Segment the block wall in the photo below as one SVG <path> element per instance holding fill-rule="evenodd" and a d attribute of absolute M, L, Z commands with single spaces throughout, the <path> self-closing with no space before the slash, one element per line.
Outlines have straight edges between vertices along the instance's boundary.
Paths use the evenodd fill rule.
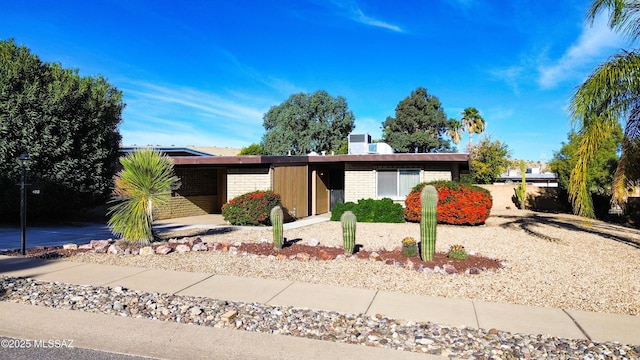
<path fill-rule="evenodd" d="M 258 190 L 272 190 L 272 181 L 271 177 L 272 173 L 269 168 L 258 168 L 254 169 L 227 169 L 227 202 L 237 196 Z"/>
<path fill-rule="evenodd" d="M 216 209 L 217 199 L 217 195 L 203 195 L 201 196 L 173 196 L 166 205 L 159 209 L 158 208 L 154 214 L 154 218 L 158 220 L 165 219 L 182 217 L 202 215 L 214 213 Z"/>

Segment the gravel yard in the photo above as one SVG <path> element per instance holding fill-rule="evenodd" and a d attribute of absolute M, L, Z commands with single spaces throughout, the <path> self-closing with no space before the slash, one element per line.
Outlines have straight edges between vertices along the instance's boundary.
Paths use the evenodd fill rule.
<path fill-rule="evenodd" d="M 484 226 L 460 226 L 438 225 L 437 251 L 446 252 L 450 245 L 462 244 L 468 251 L 509 262 L 506 268 L 493 272 L 484 272 L 478 275 L 447 275 L 419 273 L 371 261 L 346 259 L 304 262 L 234 255 L 217 252 L 193 252 L 182 254 L 172 253 L 162 256 L 112 255 L 85 253 L 66 259 L 70 261 L 91 262 L 278 279 L 417 294 L 589 311 L 640 315 L 640 231 L 598 221 L 593 221 L 566 214 L 535 213 L 530 211 L 502 210 L 493 213 Z M 381 224 L 357 223 L 357 243 L 370 250 L 398 247 L 404 237 L 409 236 L 419 239 L 419 225 L 414 223 L 398 224 Z M 326 222 L 284 232 L 287 239 L 317 239 L 324 246 L 342 246 L 340 222 Z M 217 233 L 213 231 L 199 235 L 204 242 L 255 242 L 272 238 L 269 228 L 243 229 Z"/>

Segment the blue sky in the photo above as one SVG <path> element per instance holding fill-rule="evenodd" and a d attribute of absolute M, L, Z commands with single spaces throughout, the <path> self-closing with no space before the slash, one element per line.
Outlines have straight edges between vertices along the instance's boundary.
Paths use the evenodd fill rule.
<path fill-rule="evenodd" d="M 308 0 L 292 1 L 142 1 L 136 0 L 72 1 L 29 1 L 7 0 L 0 9 L 0 39 L 14 38 L 17 44 L 27 46 L 44 61 L 57 62 L 68 68 L 79 68 L 81 76 L 103 75 L 124 94 L 125 108 L 120 129 L 124 145 L 153 145 L 241 147 L 261 141 L 263 114 L 295 93 L 325 90 L 332 96 L 344 96 L 356 118 L 356 133 L 367 132 L 375 138 L 381 138 L 381 123 L 395 112 L 396 105 L 418 87 L 424 87 L 441 101 L 448 117 L 460 119 L 463 108 L 476 107 L 487 122 L 485 134 L 506 143 L 515 159 L 538 160 L 544 155 L 548 161 L 566 139 L 572 124 L 566 107 L 573 91 L 600 63 L 629 44 L 607 28 L 605 17 L 596 19 L 593 26 L 584 22 L 589 0 L 507 0 L 333 1 Z M 460 146 L 463 151 L 469 139 L 465 133 Z"/>

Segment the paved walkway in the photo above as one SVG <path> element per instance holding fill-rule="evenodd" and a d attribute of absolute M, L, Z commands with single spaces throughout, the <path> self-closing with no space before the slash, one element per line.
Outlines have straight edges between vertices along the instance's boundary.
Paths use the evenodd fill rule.
<path fill-rule="evenodd" d="M 616 341 L 627 344 L 640 344 L 640 317 L 485 302 L 414 295 L 268 279 L 263 279 L 141 268 L 0 256 L 0 274 L 11 276 L 94 286 L 122 286 L 126 288 L 152 292 L 209 297 L 234 301 L 251 302 L 353 313 L 379 314 L 393 318 L 486 329 L 494 328 L 515 333 L 544 334 L 566 338 L 590 339 L 597 342 Z M 183 357 L 185 349 L 190 349 L 195 357 L 201 357 L 203 351 L 210 351 L 210 340 L 194 343 L 196 339 L 185 334 L 192 333 L 196 336 L 212 336 L 224 343 L 231 341 L 264 342 L 269 350 L 270 337 L 263 334 L 250 334 L 240 331 L 230 332 L 218 329 L 195 329 L 200 327 L 147 321 L 139 319 L 124 319 L 115 316 L 101 315 L 0 302 L 2 317 L 0 324 L 0 335 L 24 338 L 60 338 L 61 334 L 77 340 L 77 346 L 154 357 Z M 317 347 L 322 359 L 329 353 L 340 357 L 357 358 L 348 350 L 363 351 L 359 346 L 348 347 L 316 341 L 309 343 Z M 145 334 L 154 334 L 155 340 L 142 344 L 136 341 L 137 335 L 126 337 L 125 345 L 104 340 L 115 332 L 122 333 L 128 328 L 138 334 L 145 333 L 144 341 L 150 338 Z M 277 347 L 281 348 L 283 341 L 294 346 L 309 346 L 304 339 L 284 337 L 278 337 Z M 168 341 L 175 350 L 158 349 L 158 342 Z M 412 357 L 408 353 L 395 351 L 391 354 L 395 358 Z M 388 357 L 391 350 L 378 349 L 382 358 Z M 221 357 L 232 358 L 225 352 Z M 375 359 L 377 355 L 366 353 Z"/>
<path fill-rule="evenodd" d="M 546 334 L 563 338 L 588 339 L 598 342 L 615 341 L 626 344 L 640 345 L 640 316 L 632 316 L 495 303 L 471 300 L 444 298 L 322 285 L 280 280 L 251 278 L 166 270 L 0 256 L 0 275 L 27 277 L 43 280 L 95 286 L 117 286 L 144 291 L 218 298 L 232 301 L 251 302 L 353 313 L 378 314 L 391 318 L 438 323 L 445 325 L 490 329 L 529 334 Z M 365 359 L 434 359 L 438 357 L 399 351 L 334 343 L 284 336 L 271 335 L 179 324 L 17 304 L 0 301 L 0 336 L 28 339 L 74 339 L 76 346 L 86 348 L 161 358 L 215 358 L 236 359 L 255 358 L 292 359 L 296 358 L 319 359 L 334 358 Z M 195 223 L 202 220 L 192 219 L 193 224 L 174 220 L 165 224 L 169 229 L 178 226 L 204 226 Z M 326 221 L 327 216 L 308 218 L 307 223 Z M 296 226 L 306 225 L 298 222 L 287 225 Z M 131 335 L 123 336 L 112 336 L 116 333 Z"/>

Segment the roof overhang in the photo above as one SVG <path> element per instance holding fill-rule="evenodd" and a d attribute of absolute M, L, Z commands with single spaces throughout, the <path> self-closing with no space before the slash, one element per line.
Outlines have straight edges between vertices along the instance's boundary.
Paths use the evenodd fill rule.
<path fill-rule="evenodd" d="M 396 163 L 400 162 L 405 163 L 445 162 L 464 163 L 469 163 L 469 154 L 465 153 L 411 153 L 409 154 L 383 154 L 361 155 L 289 156 L 216 156 L 204 157 L 182 156 L 172 157 L 175 165 L 216 165 L 220 166 L 231 165 L 271 165 L 304 164 L 341 163 L 372 163 L 381 162 Z"/>

